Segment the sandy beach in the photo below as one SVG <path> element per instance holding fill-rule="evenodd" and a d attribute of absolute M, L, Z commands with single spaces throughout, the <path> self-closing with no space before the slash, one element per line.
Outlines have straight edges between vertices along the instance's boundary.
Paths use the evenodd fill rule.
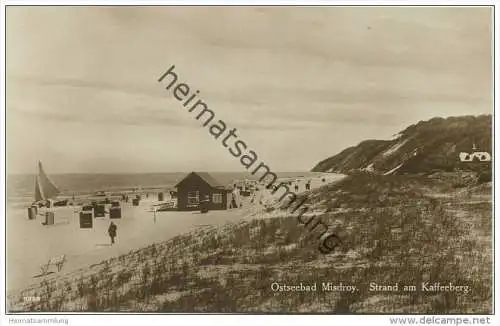
<path fill-rule="evenodd" d="M 122 203 L 122 218 L 113 220 L 118 227 L 116 244 L 111 246 L 107 231 L 110 221 L 109 217 L 95 218 L 94 229 L 80 229 L 78 223 L 78 214 L 80 207 L 67 206 L 54 208 L 55 224 L 51 226 L 42 225 L 44 218 L 39 214 L 36 220 L 27 220 L 26 209 L 16 208 L 8 209 L 7 238 L 8 247 L 7 264 L 7 276 L 8 292 L 16 291 L 41 282 L 45 278 L 64 275 L 100 262 L 105 259 L 118 256 L 153 243 L 167 240 L 173 237 L 207 225 L 218 226 L 243 220 L 264 217 L 261 213 L 265 207 L 256 202 L 250 204 L 251 197 L 243 197 L 241 208 L 221 211 L 211 211 L 205 214 L 194 212 L 157 212 L 155 218 L 150 206 L 158 199 L 153 194 L 142 200 L 138 206 L 133 206 L 129 203 Z M 339 180 L 342 176 L 334 174 L 326 174 L 313 177 L 297 177 L 292 179 L 301 185 L 299 192 L 305 191 L 305 182 L 310 181 L 311 189 Z M 51 267 L 50 274 L 40 277 L 40 266 L 50 258 L 65 254 L 67 261 L 59 273 L 55 267 Z M 278 193 L 273 196 L 266 190 L 260 190 L 256 197 L 266 199 L 262 201 L 269 203 L 282 195 Z"/>

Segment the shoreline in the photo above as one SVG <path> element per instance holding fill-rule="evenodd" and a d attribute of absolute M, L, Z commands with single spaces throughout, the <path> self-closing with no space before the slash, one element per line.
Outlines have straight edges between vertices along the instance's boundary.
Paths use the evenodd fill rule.
<path fill-rule="evenodd" d="M 140 192 L 154 192 L 174 190 L 176 183 L 189 173 L 168 172 L 166 173 L 158 173 L 104 174 L 81 174 L 79 175 L 71 173 L 65 174 L 52 174 L 51 176 L 59 187 L 61 191 L 60 199 L 71 199 L 73 195 L 81 197 L 88 197 L 100 191 L 105 191 L 111 195 L 118 196 L 123 193 L 133 193 L 135 189 L 140 188 Z M 6 202 L 12 204 L 31 203 L 33 196 L 33 174 L 17 174 L 7 176 L 7 195 Z M 123 176 L 132 178 L 129 184 L 119 185 L 114 186 L 106 185 L 90 187 L 77 185 L 83 180 L 62 181 L 56 179 L 67 177 L 74 177 L 75 175 L 83 177 L 86 176 L 91 177 L 98 176 L 103 178 L 110 177 L 119 177 Z M 259 178 L 248 172 L 214 172 L 213 176 L 223 184 L 228 186 L 237 180 L 259 180 Z M 313 178 L 323 174 L 330 175 L 334 175 L 337 173 L 323 172 L 300 171 L 298 172 L 277 172 L 279 180 L 292 178 L 307 177 Z M 167 178 L 171 180 L 160 183 L 151 184 L 148 182 L 141 184 L 135 178 L 145 177 L 158 174 L 161 179 Z"/>

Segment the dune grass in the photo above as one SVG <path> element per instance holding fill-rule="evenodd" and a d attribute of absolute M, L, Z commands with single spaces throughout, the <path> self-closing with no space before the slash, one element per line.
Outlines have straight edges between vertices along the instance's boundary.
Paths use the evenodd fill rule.
<path fill-rule="evenodd" d="M 218 228 L 212 227 L 202 229 L 107 260 L 83 272 L 45 280 L 39 287 L 28 289 L 9 298 L 10 311 L 145 311 L 168 312 L 318 312 L 343 313 L 490 313 L 492 293 L 491 243 L 480 239 L 491 239 L 491 200 L 476 201 L 473 193 L 456 192 L 447 179 L 419 176 L 373 176 L 361 174 L 352 176 L 336 184 L 323 187 L 307 194 L 311 205 L 342 239 L 343 244 L 334 252 L 325 256 L 318 251 L 313 234 L 303 229 L 294 216 L 255 219 Z M 380 284 L 418 285 L 424 281 L 469 285 L 471 293 L 436 292 L 369 292 L 369 285 L 373 282 Z M 332 282 L 356 285 L 361 290 L 357 292 L 274 293 L 270 287 L 272 282 L 291 284 L 312 283 Z M 23 302 L 24 296 L 40 296 L 39 302 Z M 449 196 L 436 196 L 445 193 Z"/>

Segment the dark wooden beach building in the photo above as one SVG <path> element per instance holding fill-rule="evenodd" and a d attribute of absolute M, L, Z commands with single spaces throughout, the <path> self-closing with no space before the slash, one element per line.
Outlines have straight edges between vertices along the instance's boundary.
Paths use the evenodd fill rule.
<path fill-rule="evenodd" d="M 201 201 L 208 199 L 208 210 L 224 210 L 230 208 L 231 189 L 228 188 L 222 185 L 208 173 L 204 172 L 192 172 L 185 177 L 175 186 L 177 189 L 177 208 L 181 211 L 192 211 L 199 210 Z"/>

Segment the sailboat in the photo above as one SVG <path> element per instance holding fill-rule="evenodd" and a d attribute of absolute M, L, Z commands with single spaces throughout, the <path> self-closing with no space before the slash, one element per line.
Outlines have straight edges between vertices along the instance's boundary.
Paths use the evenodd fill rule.
<path fill-rule="evenodd" d="M 34 196 L 35 200 L 34 205 L 44 202 L 44 206 L 48 207 L 47 203 L 52 199 L 56 198 L 60 194 L 60 190 L 56 186 L 48 177 L 44 170 L 41 162 L 38 162 L 38 174 L 35 178 L 35 187 Z M 54 212 L 46 210 L 45 214 L 46 218 L 45 225 L 50 225 L 54 224 Z"/>

